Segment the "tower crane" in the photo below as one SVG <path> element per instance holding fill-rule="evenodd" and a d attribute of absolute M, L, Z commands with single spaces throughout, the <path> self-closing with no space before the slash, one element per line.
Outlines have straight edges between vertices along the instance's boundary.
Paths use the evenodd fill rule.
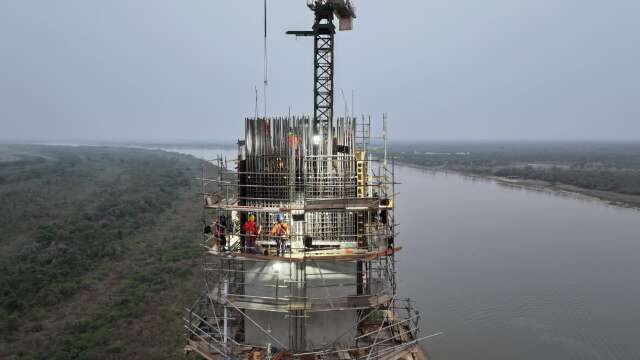
<path fill-rule="evenodd" d="M 352 0 L 307 0 L 307 6 L 315 13 L 315 21 L 311 31 L 287 31 L 288 35 L 303 36 L 313 36 L 314 40 L 314 125 L 317 130 L 330 128 L 333 120 L 334 88 L 334 39 L 335 33 L 334 16 L 339 20 L 339 30 L 353 30 L 353 20 L 356 16 L 355 7 Z M 327 134 L 325 130 L 320 132 Z"/>

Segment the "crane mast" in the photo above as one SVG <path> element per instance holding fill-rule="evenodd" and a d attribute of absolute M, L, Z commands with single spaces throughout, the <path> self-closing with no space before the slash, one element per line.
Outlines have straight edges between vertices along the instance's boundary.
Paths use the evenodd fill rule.
<path fill-rule="evenodd" d="M 328 135 L 328 129 L 332 129 L 334 97 L 334 42 L 335 34 L 334 15 L 339 21 L 339 30 L 351 30 L 353 21 L 355 17 L 355 8 L 350 0 L 317 0 L 308 2 L 308 7 L 315 13 L 315 21 L 311 31 L 287 31 L 288 35 L 303 36 L 314 36 L 314 129 L 316 134 L 320 134 L 326 139 Z"/>

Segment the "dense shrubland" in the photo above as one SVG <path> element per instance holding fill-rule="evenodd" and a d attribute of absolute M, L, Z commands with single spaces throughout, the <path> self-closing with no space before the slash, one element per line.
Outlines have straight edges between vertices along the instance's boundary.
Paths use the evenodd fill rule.
<path fill-rule="evenodd" d="M 2 292 L 0 299 L 0 357 L 63 359 L 104 357 L 114 353 L 120 356 L 145 358 L 160 353 L 179 356 L 180 311 L 197 292 L 197 266 L 192 260 L 198 253 L 197 240 L 199 212 L 192 180 L 199 172 L 201 162 L 195 158 L 157 151 L 88 147 L 3 146 L 0 152 L 15 154 L 20 160 L 0 162 L 0 288 Z M 142 327 L 157 327 L 165 332 L 130 333 L 139 329 L 130 323 L 135 320 Z M 156 347 L 142 345 L 158 341 Z"/>

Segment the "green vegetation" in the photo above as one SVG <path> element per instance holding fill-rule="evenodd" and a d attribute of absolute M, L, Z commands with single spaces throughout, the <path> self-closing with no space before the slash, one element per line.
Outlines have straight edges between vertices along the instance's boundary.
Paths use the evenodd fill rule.
<path fill-rule="evenodd" d="M 554 167 L 545 169 L 536 169 L 530 166 L 520 168 L 505 168 L 494 171 L 494 175 L 502 177 L 519 178 L 545 181 L 555 185 L 559 183 L 571 185 L 586 189 L 617 192 L 621 194 L 640 195 L 640 171 L 636 170 L 598 170 L 566 169 Z"/>
<path fill-rule="evenodd" d="M 181 313 L 199 293 L 200 283 L 197 261 L 200 211 L 196 187 L 192 179 L 199 174 L 202 162 L 192 157 L 156 151 L 90 147 L 53 147 L 24 145 L 0 147 L 0 199 L 0 290 L 0 358 L 53 359 L 129 358 L 180 358 L 182 343 Z"/>
<path fill-rule="evenodd" d="M 550 186 L 583 193 L 621 204 L 640 206 L 640 143 L 636 142 L 536 142 L 471 143 L 457 142 L 455 143 L 439 143 L 393 144 L 391 153 L 403 162 L 434 169 L 444 169 L 484 176 L 495 176 L 512 180 L 527 185 L 526 181 L 538 181 Z"/>

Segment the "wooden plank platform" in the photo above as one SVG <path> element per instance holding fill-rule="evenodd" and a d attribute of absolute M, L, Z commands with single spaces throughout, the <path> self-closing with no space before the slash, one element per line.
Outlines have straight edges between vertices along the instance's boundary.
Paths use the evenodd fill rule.
<path fill-rule="evenodd" d="M 343 261 L 374 260 L 380 257 L 390 256 L 403 249 L 401 247 L 396 247 L 392 249 L 386 249 L 375 251 L 370 251 L 354 249 L 343 249 L 286 253 L 284 256 L 277 256 L 257 254 L 252 254 L 233 252 L 221 254 L 214 249 L 209 248 L 209 253 L 213 255 L 233 257 L 240 260 L 244 259 L 248 260 L 271 261 L 290 261 L 295 262 L 318 261 Z"/>
<path fill-rule="evenodd" d="M 380 295 L 362 296 L 349 296 L 341 298 L 336 298 L 329 301 L 325 300 L 309 301 L 302 301 L 290 300 L 284 297 L 279 299 L 232 295 L 227 296 L 226 299 L 238 308 L 245 310 L 254 310 L 286 313 L 295 310 L 304 310 L 312 312 L 339 311 L 365 309 L 387 304 L 392 300 L 392 296 L 388 294 L 378 294 Z M 223 304 L 227 302 L 224 297 L 221 297 L 216 300 Z"/>
<path fill-rule="evenodd" d="M 309 200 L 305 205 L 293 206 L 269 207 L 241 206 L 236 203 L 228 203 L 224 201 L 217 202 L 208 196 L 205 201 L 204 207 L 208 209 L 222 209 L 230 211 L 263 213 L 267 212 L 271 213 L 278 212 L 286 213 L 291 212 L 315 212 L 338 211 L 380 210 L 386 209 L 390 209 L 392 206 L 382 204 L 380 200 L 376 198 L 351 198 L 331 199 Z"/>

